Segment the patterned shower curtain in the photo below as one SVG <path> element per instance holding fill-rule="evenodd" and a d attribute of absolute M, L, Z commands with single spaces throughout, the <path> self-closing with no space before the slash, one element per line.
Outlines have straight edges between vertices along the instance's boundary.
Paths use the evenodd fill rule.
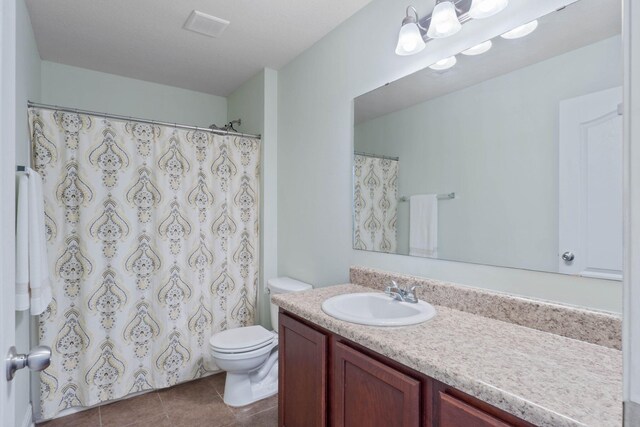
<path fill-rule="evenodd" d="M 257 298 L 260 139 L 217 135 L 206 132 L 41 109 L 29 109 L 34 167 L 44 178 L 46 226 L 54 300 L 39 320 L 40 342 L 53 349 L 52 364 L 41 375 L 41 398 L 42 418 L 51 418 L 65 408 L 92 405 L 149 389 L 160 388 L 206 375 L 214 368 L 209 355 L 208 341 L 213 332 L 254 324 Z"/>
<path fill-rule="evenodd" d="M 356 154 L 354 161 L 354 248 L 356 249 L 395 253 L 397 245 L 398 161 L 394 160 Z"/>

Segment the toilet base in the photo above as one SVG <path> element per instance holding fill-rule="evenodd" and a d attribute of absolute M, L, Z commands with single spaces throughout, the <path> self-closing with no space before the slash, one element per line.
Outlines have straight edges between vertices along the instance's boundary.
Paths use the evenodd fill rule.
<path fill-rule="evenodd" d="M 228 406 L 235 407 L 242 407 L 277 394 L 278 388 L 278 366 L 276 362 L 263 379 L 259 380 L 256 377 L 257 372 L 248 374 L 246 373 L 237 373 L 227 372 L 223 400 Z"/>

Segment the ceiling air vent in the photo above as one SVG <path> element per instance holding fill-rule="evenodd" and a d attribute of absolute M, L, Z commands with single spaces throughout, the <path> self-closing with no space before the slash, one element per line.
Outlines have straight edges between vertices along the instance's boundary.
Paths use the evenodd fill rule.
<path fill-rule="evenodd" d="M 229 24 L 229 21 L 194 10 L 184 24 L 184 28 L 191 31 L 211 37 L 219 37 Z"/>

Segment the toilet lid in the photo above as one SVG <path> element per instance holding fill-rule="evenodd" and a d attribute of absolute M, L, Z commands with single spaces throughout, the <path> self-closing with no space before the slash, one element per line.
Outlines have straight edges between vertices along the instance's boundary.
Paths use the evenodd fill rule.
<path fill-rule="evenodd" d="M 262 326 L 256 325 L 255 326 L 243 327 L 227 330 L 214 334 L 210 340 L 210 345 L 212 349 L 221 352 L 229 352 L 250 351 L 264 346 L 272 342 L 275 337 L 274 333 L 269 331 Z"/>

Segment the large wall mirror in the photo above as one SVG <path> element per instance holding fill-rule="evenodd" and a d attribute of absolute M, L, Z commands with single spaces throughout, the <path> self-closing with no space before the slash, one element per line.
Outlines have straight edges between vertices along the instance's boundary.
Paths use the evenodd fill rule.
<path fill-rule="evenodd" d="M 622 201 L 622 79 L 621 12 L 619 0 L 580 0 L 537 20 L 534 30 L 524 37 L 501 36 L 377 89 L 355 99 L 353 246 L 357 249 L 619 280 L 622 273 L 623 228 Z M 519 28 L 517 36 L 528 31 Z"/>

